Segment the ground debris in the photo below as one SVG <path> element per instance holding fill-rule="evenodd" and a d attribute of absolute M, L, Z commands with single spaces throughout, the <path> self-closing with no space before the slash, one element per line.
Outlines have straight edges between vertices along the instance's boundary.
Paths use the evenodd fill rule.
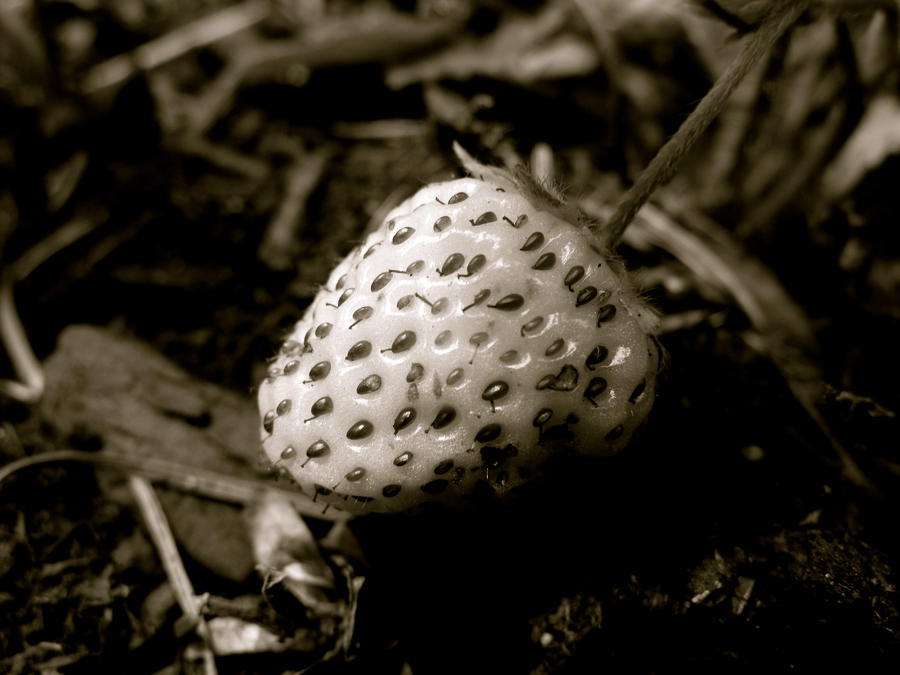
<path fill-rule="evenodd" d="M 196 381 L 146 345 L 102 329 L 86 326 L 71 326 L 60 337 L 58 350 L 44 363 L 48 385 L 41 406 L 42 417 L 49 422 L 65 445 L 75 438 L 78 444 L 139 459 L 148 456 L 182 463 L 188 473 L 192 467 L 243 476 L 252 475 L 256 442 L 256 412 L 249 400 L 208 383 Z M 252 571 L 254 564 L 240 511 L 233 506 L 171 491 L 160 494 L 180 542 L 195 558 L 227 578 L 242 580 Z"/>

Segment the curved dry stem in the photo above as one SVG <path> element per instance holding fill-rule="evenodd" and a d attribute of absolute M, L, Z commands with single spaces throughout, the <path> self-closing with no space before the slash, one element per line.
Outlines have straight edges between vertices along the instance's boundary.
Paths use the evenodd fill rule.
<path fill-rule="evenodd" d="M 351 516 L 347 512 L 330 509 L 323 514 L 322 505 L 294 489 L 280 488 L 262 480 L 247 479 L 189 466 L 161 459 L 144 458 L 137 462 L 133 457 L 120 456 L 107 452 L 88 452 L 66 449 L 43 453 L 19 459 L 0 467 L 0 483 L 16 472 L 29 467 L 62 462 L 83 462 L 137 474 L 152 480 L 160 480 L 173 487 L 195 494 L 231 503 L 248 504 L 259 500 L 264 493 L 273 492 L 288 498 L 297 511 L 305 516 L 328 521 L 348 520 Z"/>
<path fill-rule="evenodd" d="M 31 347 L 15 306 L 11 279 L 7 275 L 0 282 L 0 342 L 7 351 L 18 381 L 0 380 L 0 391 L 26 404 L 36 403 L 43 396 L 45 381 L 42 367 Z"/>

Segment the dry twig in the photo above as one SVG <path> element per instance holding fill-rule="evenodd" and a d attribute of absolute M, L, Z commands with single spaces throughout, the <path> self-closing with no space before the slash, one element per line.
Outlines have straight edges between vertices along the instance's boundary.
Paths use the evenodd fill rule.
<path fill-rule="evenodd" d="M 130 52 L 116 56 L 93 67 L 86 75 L 81 85 L 81 91 L 88 95 L 119 85 L 139 72 L 150 70 L 173 60 L 191 51 L 211 44 L 254 26 L 266 18 L 269 13 L 269 3 L 264 0 L 246 0 L 243 3 L 225 8 L 208 16 L 189 23 L 144 44 Z"/>
<path fill-rule="evenodd" d="M 185 568 L 164 512 L 150 483 L 144 478 L 132 475 L 129 479 L 129 487 L 135 499 L 149 533 L 155 545 L 175 596 L 185 618 L 192 629 L 196 629 L 203 640 L 202 656 L 205 675 L 217 675 L 213 650 L 209 642 L 209 634 L 200 610 L 204 601 L 195 595 L 192 584 Z"/>
<path fill-rule="evenodd" d="M 268 225 L 258 250 L 258 258 L 273 270 L 286 270 L 294 264 L 299 232 L 303 224 L 307 201 L 318 184 L 334 152 L 334 148 L 323 146 L 296 159 L 285 175 L 283 195 L 280 205 Z"/>
<path fill-rule="evenodd" d="M 659 151 L 647 167 L 621 199 L 609 221 L 604 225 L 603 236 L 609 246 L 614 246 L 620 239 L 637 212 L 644 205 L 655 190 L 669 181 L 675 174 L 681 162 L 722 110 L 734 90 L 760 59 L 798 19 L 810 4 L 810 0 L 799 0 L 791 3 L 776 3 L 757 31 L 747 38 L 740 52 L 674 135 Z"/>

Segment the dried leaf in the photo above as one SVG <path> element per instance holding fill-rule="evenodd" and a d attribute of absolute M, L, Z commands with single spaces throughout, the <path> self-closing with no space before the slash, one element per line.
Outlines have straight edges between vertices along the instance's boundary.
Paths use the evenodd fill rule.
<path fill-rule="evenodd" d="M 251 475 L 258 446 L 258 413 L 249 398 L 194 378 L 146 344 L 116 335 L 101 328 L 86 326 L 68 326 L 59 337 L 57 349 L 44 363 L 46 389 L 40 408 L 42 416 L 63 437 L 92 435 L 101 439 L 105 447 L 140 459 L 147 456 L 169 460 L 239 476 Z"/>
<path fill-rule="evenodd" d="M 234 617 L 216 617 L 206 622 L 212 644 L 217 655 L 245 654 L 249 653 L 272 652 L 276 653 L 285 651 L 292 645 L 263 626 Z"/>
<path fill-rule="evenodd" d="M 136 463 L 146 457 L 179 461 L 189 474 L 191 465 L 241 477 L 252 475 L 258 441 L 258 417 L 253 403 L 237 394 L 191 377 L 149 346 L 95 327 L 69 326 L 60 336 L 58 348 L 44 363 L 47 386 L 40 406 L 41 416 L 63 437 L 97 438 L 106 450 L 135 458 Z M 242 522 L 234 506 L 200 499 L 180 492 L 160 492 L 178 540 L 195 559 L 223 576 L 238 580 L 245 578 L 252 568 Z"/>

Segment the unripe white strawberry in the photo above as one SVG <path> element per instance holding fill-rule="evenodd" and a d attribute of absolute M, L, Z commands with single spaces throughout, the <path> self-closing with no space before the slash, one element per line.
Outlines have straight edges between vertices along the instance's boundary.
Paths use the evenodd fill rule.
<path fill-rule="evenodd" d="M 263 448 L 269 460 L 316 500 L 358 513 L 401 511 L 430 500 L 465 502 L 472 494 L 505 492 L 539 474 L 542 465 L 557 453 L 608 455 L 621 450 L 652 407 L 660 353 L 652 333 L 655 317 L 629 286 L 624 273 L 586 227 L 565 221 L 552 199 L 497 170 L 488 170 L 482 179 L 466 178 L 426 186 L 390 213 L 382 226 L 340 263 L 281 348 L 259 390 Z"/>

